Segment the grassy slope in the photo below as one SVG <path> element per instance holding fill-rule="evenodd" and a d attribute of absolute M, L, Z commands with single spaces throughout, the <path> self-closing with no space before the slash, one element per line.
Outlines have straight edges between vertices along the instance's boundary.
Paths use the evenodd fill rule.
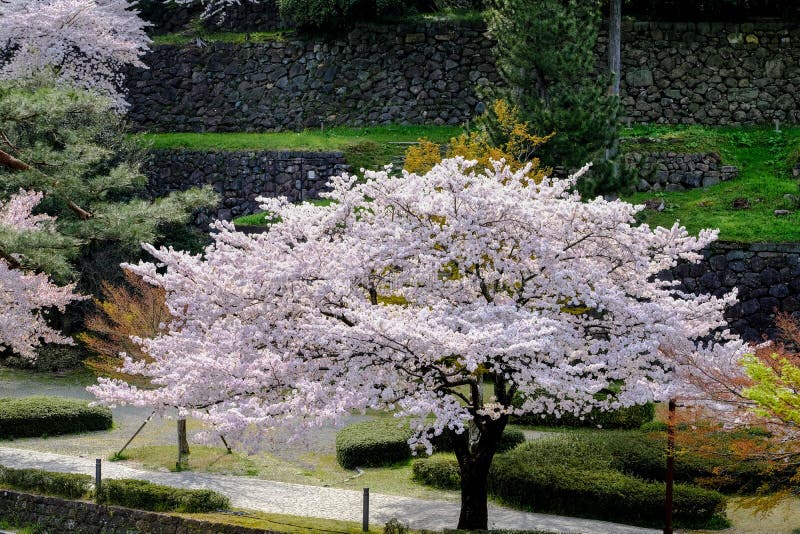
<path fill-rule="evenodd" d="M 643 220 L 652 225 L 671 226 L 677 218 L 692 234 L 703 228 L 720 228 L 720 239 L 745 242 L 773 241 L 778 242 L 800 241 L 800 211 L 785 202 L 784 194 L 798 195 L 798 183 L 791 175 L 791 167 L 800 143 L 800 128 L 787 129 L 780 133 L 764 128 L 711 128 L 671 127 L 637 127 L 631 130 L 622 130 L 625 137 L 660 137 L 669 143 L 639 145 L 627 143 L 624 150 L 696 152 L 718 152 L 724 163 L 739 166 L 740 174 L 737 179 L 710 187 L 678 192 L 648 193 L 637 193 L 625 199 L 639 204 L 649 198 L 658 197 L 663 199 L 667 207 L 663 212 L 647 211 Z M 746 210 L 734 209 L 732 203 L 735 198 L 748 198 L 752 207 Z M 778 217 L 772 212 L 777 209 L 794 209 L 791 215 Z"/>
<path fill-rule="evenodd" d="M 374 169 L 391 162 L 395 158 L 403 154 L 406 146 L 393 143 L 414 142 L 423 137 L 435 142 L 445 142 L 462 132 L 461 127 L 447 126 L 413 125 L 389 125 L 360 128 L 346 127 L 335 127 L 324 130 L 307 130 L 299 132 L 253 133 L 173 133 L 139 134 L 135 136 L 143 145 L 155 149 L 183 148 L 202 150 L 232 151 L 239 150 L 291 150 L 314 151 L 342 151 L 348 163 L 357 170 L 363 167 Z"/>

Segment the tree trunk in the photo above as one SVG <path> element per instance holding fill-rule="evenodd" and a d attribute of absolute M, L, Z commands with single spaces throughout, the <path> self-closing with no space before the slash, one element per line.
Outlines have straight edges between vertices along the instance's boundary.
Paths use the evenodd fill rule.
<path fill-rule="evenodd" d="M 186 419 L 178 419 L 177 422 L 178 446 L 179 452 L 179 460 L 185 456 L 189 455 L 190 451 L 187 436 L 186 423 Z"/>
<path fill-rule="evenodd" d="M 488 526 L 488 474 L 491 463 L 491 456 L 471 459 L 460 465 L 461 485 L 461 509 L 457 528 L 468 530 L 486 530 Z"/>
<path fill-rule="evenodd" d="M 609 31 L 609 70 L 611 77 L 611 85 L 608 92 L 612 95 L 619 95 L 620 91 L 621 67 L 621 0 L 610 0 Z"/>
<path fill-rule="evenodd" d="M 459 463 L 461 480 L 461 510 L 457 528 L 467 530 L 486 530 L 488 526 L 488 475 L 493 457 L 498 447 L 502 434 L 507 422 L 507 416 L 494 421 L 487 419 L 470 423 L 469 430 L 454 436 L 454 450 Z"/>

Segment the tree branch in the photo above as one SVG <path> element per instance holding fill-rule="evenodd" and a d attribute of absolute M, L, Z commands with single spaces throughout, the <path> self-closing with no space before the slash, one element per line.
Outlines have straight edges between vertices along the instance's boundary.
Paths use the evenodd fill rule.
<path fill-rule="evenodd" d="M 4 166 L 15 171 L 33 171 L 48 179 L 53 180 L 50 176 L 20 160 L 8 153 L 0 149 L 0 165 Z M 92 213 L 80 207 L 73 201 L 67 197 L 63 196 L 61 197 L 66 203 L 70 210 L 74 212 L 81 220 L 87 220 L 95 217 Z"/>

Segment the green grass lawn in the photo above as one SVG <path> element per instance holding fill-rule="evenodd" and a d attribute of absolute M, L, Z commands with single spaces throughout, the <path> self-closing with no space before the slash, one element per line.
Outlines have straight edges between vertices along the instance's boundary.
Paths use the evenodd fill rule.
<path fill-rule="evenodd" d="M 643 214 L 642 220 L 653 226 L 670 226 L 678 219 L 692 234 L 704 228 L 719 228 L 721 240 L 745 242 L 785 242 L 800 241 L 800 209 L 783 198 L 787 194 L 800 196 L 797 180 L 790 175 L 800 147 L 800 128 L 786 129 L 779 133 L 770 128 L 716 128 L 656 126 L 621 130 L 625 138 L 654 137 L 666 141 L 662 143 L 627 143 L 623 145 L 625 151 L 672 151 L 689 153 L 716 152 L 721 156 L 724 164 L 735 165 L 740 169 L 739 178 L 710 187 L 677 192 L 637 193 L 624 199 L 637 203 L 653 198 L 662 198 L 667 208 L 661 212 L 649 210 Z M 732 202 L 738 198 L 747 198 L 750 203 L 750 209 L 735 209 Z M 776 209 L 788 209 L 793 211 L 789 216 L 774 216 Z"/>
<path fill-rule="evenodd" d="M 362 168 L 377 169 L 401 156 L 407 147 L 401 143 L 415 142 L 424 137 L 438 143 L 446 142 L 463 131 L 459 126 L 407 125 L 388 125 L 361 128 L 345 127 L 335 127 L 294 132 L 256 133 L 153 133 L 137 134 L 133 137 L 143 146 L 154 149 L 169 149 L 180 148 L 215 151 L 280 150 L 321 151 L 341 151 L 354 170 Z"/>
<path fill-rule="evenodd" d="M 266 32 L 252 32 L 248 33 L 240 32 L 233 32 L 211 31 L 203 29 L 152 36 L 153 45 L 183 45 L 195 42 L 197 38 L 207 42 L 213 42 L 234 43 L 239 44 L 247 42 L 262 43 L 276 41 L 282 41 L 289 37 L 293 36 L 294 32 L 290 30 L 282 30 Z"/>

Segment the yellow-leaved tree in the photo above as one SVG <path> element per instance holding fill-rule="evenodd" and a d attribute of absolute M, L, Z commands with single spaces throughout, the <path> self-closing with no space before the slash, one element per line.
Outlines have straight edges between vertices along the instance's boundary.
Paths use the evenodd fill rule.
<path fill-rule="evenodd" d="M 491 167 L 491 161 L 504 160 L 514 171 L 530 163 L 532 167 L 528 177 L 537 181 L 549 173 L 549 169 L 541 167 L 536 154 L 537 148 L 552 138 L 554 134 L 543 137 L 532 134 L 528 124 L 520 119 L 518 108 L 509 105 L 505 100 L 500 99 L 495 101 L 489 110 L 477 120 L 480 128 L 451 139 L 447 146 L 441 146 L 426 139 L 421 139 L 418 145 L 411 146 L 406 151 L 404 169 L 414 173 L 425 173 L 443 159 L 458 156 L 476 160 L 484 167 Z"/>

